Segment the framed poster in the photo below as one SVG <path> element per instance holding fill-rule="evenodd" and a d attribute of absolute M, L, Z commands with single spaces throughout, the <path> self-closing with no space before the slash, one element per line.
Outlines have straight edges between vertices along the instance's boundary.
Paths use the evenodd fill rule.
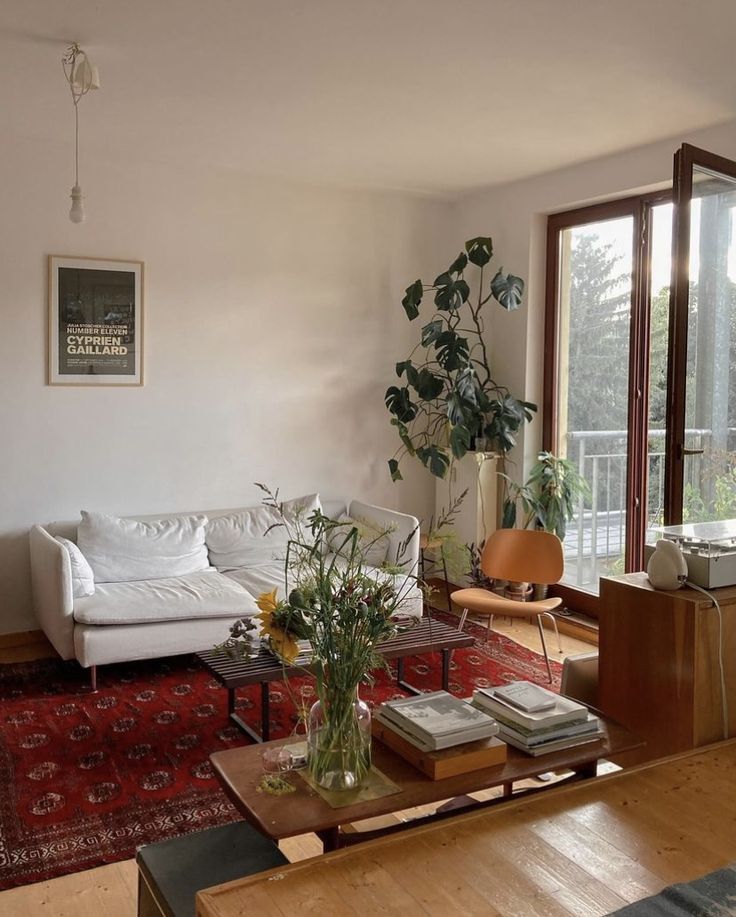
<path fill-rule="evenodd" d="M 73 257 L 50 255 L 49 260 L 49 358 L 48 383 L 54 385 L 143 385 L 143 262 Z"/>

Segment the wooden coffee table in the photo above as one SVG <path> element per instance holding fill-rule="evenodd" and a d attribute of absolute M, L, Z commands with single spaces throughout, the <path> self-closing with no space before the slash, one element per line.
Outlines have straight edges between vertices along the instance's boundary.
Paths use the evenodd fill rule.
<path fill-rule="evenodd" d="M 257 742 L 269 741 L 269 682 L 282 680 L 289 671 L 297 668 L 309 672 L 310 668 L 308 657 L 300 657 L 294 666 L 287 666 L 264 648 L 249 660 L 234 660 L 226 652 L 214 650 L 201 652 L 196 655 L 209 671 L 228 690 L 228 711 L 230 718 L 240 729 Z M 397 659 L 397 685 L 411 694 L 422 693 L 404 680 L 405 657 L 440 651 L 442 655 L 441 685 L 444 690 L 448 690 L 451 651 L 475 644 L 473 637 L 454 627 L 430 618 L 423 618 L 418 623 L 379 645 L 376 650 L 387 660 Z M 261 734 L 257 732 L 236 713 L 236 688 L 253 684 L 261 684 Z"/>
<path fill-rule="evenodd" d="M 440 802 L 497 786 L 504 786 L 504 797 L 481 802 L 473 799 L 462 800 L 462 808 L 473 808 L 494 804 L 512 795 L 514 783 L 550 771 L 573 771 L 572 780 L 595 776 L 598 760 L 638 748 L 642 742 L 621 725 L 601 716 L 605 735 L 598 741 L 534 758 L 509 746 L 507 761 L 503 764 L 436 781 L 430 779 L 374 738 L 372 748 L 374 765 L 401 789 L 400 793 L 334 809 L 295 772 L 288 777 L 296 790 L 287 796 L 275 796 L 259 792 L 257 788 L 264 774 L 262 756 L 265 746 L 250 746 L 216 752 L 210 758 L 216 773 L 230 799 L 251 825 L 273 840 L 314 832 L 322 839 L 325 851 L 334 849 L 348 842 L 369 839 L 375 832 L 343 834 L 339 826 L 408 809 Z M 460 807 L 454 806 L 411 821 L 412 825 L 458 813 Z M 276 747 L 288 744 L 290 740 L 278 740 L 267 744 Z M 533 789 L 522 793 L 539 792 Z"/>

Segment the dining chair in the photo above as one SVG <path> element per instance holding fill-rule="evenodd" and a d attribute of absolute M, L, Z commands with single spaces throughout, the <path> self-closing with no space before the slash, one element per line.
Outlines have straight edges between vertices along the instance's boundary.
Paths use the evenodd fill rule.
<path fill-rule="evenodd" d="M 481 571 L 491 579 L 517 583 L 530 583 L 550 585 L 560 582 L 564 569 L 562 544 L 555 534 L 542 531 L 521 529 L 499 529 L 487 538 L 481 557 Z M 535 601 L 516 601 L 482 588 L 467 588 L 454 591 L 451 595 L 452 605 L 462 609 L 459 628 L 463 629 L 469 611 L 488 618 L 487 632 L 489 637 L 495 615 L 514 617 L 536 618 L 550 683 L 553 679 L 542 622 L 543 616 L 550 619 L 557 637 L 558 649 L 562 650 L 556 619 L 550 612 L 563 602 L 560 597 L 546 598 Z"/>

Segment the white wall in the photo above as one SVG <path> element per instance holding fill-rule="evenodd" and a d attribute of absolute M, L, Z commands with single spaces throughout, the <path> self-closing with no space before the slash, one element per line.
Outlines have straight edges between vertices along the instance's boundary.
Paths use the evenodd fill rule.
<path fill-rule="evenodd" d="M 261 499 L 252 482 L 261 481 L 280 487 L 284 497 L 317 490 L 331 497 L 354 496 L 429 517 L 433 507 L 433 481 L 419 466 L 404 484 L 391 484 L 385 462 L 397 445 L 382 400 L 396 361 L 413 346 L 417 329 L 407 323 L 399 302 L 407 283 L 445 258 L 442 240 L 449 205 L 398 194 L 367 193 L 284 183 L 220 172 L 202 172 L 96 155 L 83 162 L 82 178 L 87 198 L 87 223 L 76 227 L 67 218 L 70 179 L 68 147 L 0 138 L 4 206 L 0 220 L 0 392 L 0 634 L 32 629 L 27 534 L 30 524 L 77 517 L 81 507 L 126 514 L 249 504 Z M 138 259 L 145 261 L 145 386 L 141 388 L 69 388 L 45 386 L 47 257 L 48 253 Z"/>
<path fill-rule="evenodd" d="M 452 224 L 455 240 L 463 240 L 481 232 L 492 234 L 497 255 L 493 263 L 523 277 L 528 282 L 525 303 L 518 312 L 507 313 L 495 305 L 491 312 L 489 339 L 494 377 L 510 387 L 513 394 L 541 405 L 543 390 L 543 350 L 546 236 L 546 217 L 550 213 L 671 184 L 674 153 L 683 141 L 736 160 L 736 121 L 707 131 L 692 132 L 673 139 L 467 196 L 456 204 Z M 541 444 L 541 410 L 523 439 L 523 465 L 528 469 Z M 517 449 L 513 474 L 522 475 L 522 457 Z"/>

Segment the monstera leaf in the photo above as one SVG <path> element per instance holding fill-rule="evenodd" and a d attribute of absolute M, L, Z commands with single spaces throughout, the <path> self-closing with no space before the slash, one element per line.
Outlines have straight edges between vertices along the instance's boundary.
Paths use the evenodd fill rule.
<path fill-rule="evenodd" d="M 405 373 L 408 383 L 414 387 L 416 386 L 418 375 L 418 371 L 414 366 L 411 360 L 396 362 L 396 373 L 399 378 Z"/>
<path fill-rule="evenodd" d="M 438 361 L 442 368 L 449 372 L 461 369 L 467 365 L 469 357 L 469 343 L 467 339 L 458 335 L 453 331 L 447 330 L 438 336 L 435 343 Z"/>
<path fill-rule="evenodd" d="M 524 287 L 524 283 L 522 279 L 511 274 L 504 274 L 501 268 L 494 277 L 491 283 L 491 290 L 492 294 L 502 307 L 510 311 L 517 309 L 520 305 L 523 297 Z"/>
<path fill-rule="evenodd" d="M 402 304 L 409 320 L 415 319 L 419 313 L 419 308 L 423 295 L 423 286 L 421 280 L 417 279 L 413 284 L 406 288 L 405 295 L 402 300 Z"/>
<path fill-rule="evenodd" d="M 386 406 L 391 413 L 399 420 L 403 423 L 407 423 L 411 421 L 416 417 L 418 410 L 417 406 L 412 403 L 408 388 L 404 387 L 391 386 L 386 390 L 385 400 Z"/>
<path fill-rule="evenodd" d="M 440 311 L 456 311 L 467 301 L 469 294 L 469 285 L 462 279 L 454 279 L 448 271 L 439 275 L 435 280 L 434 285 L 437 289 L 434 301 Z"/>
<path fill-rule="evenodd" d="M 435 319 L 422 328 L 421 339 L 421 346 L 428 347 L 438 339 L 443 332 L 445 325 L 444 320 L 440 318 L 439 319 Z"/>
<path fill-rule="evenodd" d="M 388 462 L 391 478 L 392 481 L 395 482 L 403 480 L 403 477 L 399 469 L 399 462 L 395 459 L 390 459 Z"/>
<path fill-rule="evenodd" d="M 454 457 L 460 459 L 465 455 L 470 448 L 471 438 L 470 432 L 464 425 L 457 425 L 452 428 L 450 434 L 450 445 Z"/>
<path fill-rule="evenodd" d="M 475 265 L 479 267 L 485 266 L 491 259 L 493 252 L 493 247 L 491 237 L 477 237 L 467 241 L 465 245 L 469 260 Z"/>
<path fill-rule="evenodd" d="M 430 370 L 426 368 L 422 368 L 418 373 L 416 382 L 414 386 L 419 397 L 424 401 L 433 401 L 438 398 L 443 391 L 445 386 L 445 382 L 444 378 L 435 374 Z"/>
<path fill-rule="evenodd" d="M 433 445 L 419 448 L 416 453 L 423 465 L 435 476 L 440 478 L 444 478 L 450 463 L 448 455 L 438 446 Z"/>
<path fill-rule="evenodd" d="M 448 270 L 448 273 L 453 274 L 459 274 L 463 272 L 467 265 L 468 259 L 465 253 L 460 253 Z"/>

